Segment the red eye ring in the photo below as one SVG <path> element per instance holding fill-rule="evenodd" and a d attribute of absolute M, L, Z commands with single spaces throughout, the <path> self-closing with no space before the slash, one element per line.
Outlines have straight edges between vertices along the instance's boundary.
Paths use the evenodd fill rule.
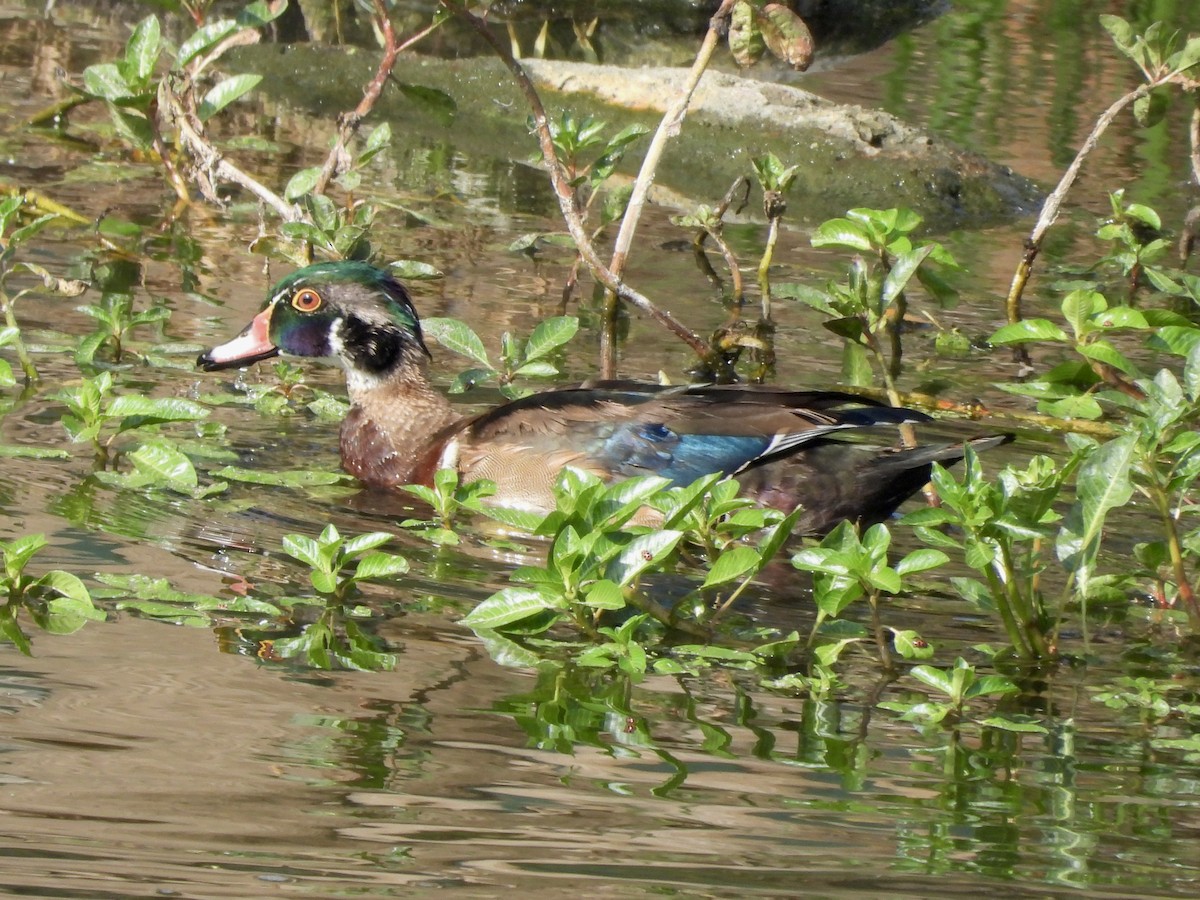
<path fill-rule="evenodd" d="M 314 290 L 310 288 L 303 288 L 296 293 L 290 301 L 293 308 L 302 313 L 312 313 L 319 309 L 323 303 L 322 297 Z"/>

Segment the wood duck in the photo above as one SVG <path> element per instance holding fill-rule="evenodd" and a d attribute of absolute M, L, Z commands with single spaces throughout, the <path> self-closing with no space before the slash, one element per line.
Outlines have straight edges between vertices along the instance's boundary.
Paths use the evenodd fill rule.
<path fill-rule="evenodd" d="M 416 311 L 405 288 L 386 271 L 362 262 L 319 263 L 293 272 L 273 286 L 263 308 L 239 335 L 200 354 L 196 364 L 205 370 L 241 367 L 279 354 L 326 359 L 344 368 L 351 408 L 339 431 L 343 468 L 369 486 L 384 488 L 413 483 L 430 484 L 438 468 L 455 467 L 464 481 L 489 478 L 498 488 L 492 502 L 539 511 L 554 509 L 553 485 L 561 469 L 571 465 L 608 480 L 655 473 L 682 485 L 714 471 L 737 477 L 746 493 L 762 503 L 789 510 L 804 505 L 797 531 L 821 535 L 845 518 L 871 524 L 884 519 L 929 480 L 931 462 L 953 463 L 964 455 L 959 444 L 897 449 L 847 439 L 866 428 L 930 421 L 922 412 L 885 406 L 854 394 L 741 386 L 664 386 L 626 381 L 600 381 L 542 392 L 473 416 L 461 416 L 428 380 L 429 356 Z M 1009 439 L 1003 436 L 979 440 L 980 448 Z"/>

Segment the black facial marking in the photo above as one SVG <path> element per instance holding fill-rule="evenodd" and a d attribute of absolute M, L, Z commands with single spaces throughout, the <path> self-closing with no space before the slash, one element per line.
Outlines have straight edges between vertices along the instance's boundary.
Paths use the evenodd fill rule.
<path fill-rule="evenodd" d="M 350 316 L 343 320 L 340 337 L 345 354 L 356 367 L 375 373 L 383 372 L 393 367 L 398 361 L 404 348 L 404 335 L 395 328 L 368 323 L 354 316 Z"/>

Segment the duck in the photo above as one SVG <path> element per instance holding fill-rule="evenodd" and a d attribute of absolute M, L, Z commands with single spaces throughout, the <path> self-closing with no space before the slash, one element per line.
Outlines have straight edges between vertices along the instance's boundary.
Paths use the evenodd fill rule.
<path fill-rule="evenodd" d="M 410 293 L 388 270 L 358 260 L 311 264 L 282 278 L 270 290 L 261 309 L 237 336 L 201 352 L 196 365 L 205 372 L 243 367 L 280 355 L 325 360 L 343 368 L 350 408 L 339 429 L 342 467 L 367 487 L 387 489 L 409 484 L 431 485 L 438 469 L 455 469 L 463 482 L 488 479 L 496 485 L 490 503 L 543 513 L 554 511 L 556 479 L 565 467 L 575 467 L 610 482 L 641 475 L 658 475 L 682 486 L 713 472 L 738 479 L 742 493 L 759 503 L 789 511 L 802 507 L 795 531 L 821 536 L 845 519 L 867 525 L 886 520 L 929 480 L 933 462 L 950 465 L 964 457 L 964 443 L 982 450 L 1011 438 L 1003 435 L 947 444 L 897 447 L 897 426 L 930 422 L 928 415 L 847 392 L 733 384 L 664 385 L 627 380 L 598 380 L 539 392 L 475 415 L 464 415 L 431 383 L 430 356 Z M 865 439 L 883 430 L 893 435 L 885 445 Z"/>

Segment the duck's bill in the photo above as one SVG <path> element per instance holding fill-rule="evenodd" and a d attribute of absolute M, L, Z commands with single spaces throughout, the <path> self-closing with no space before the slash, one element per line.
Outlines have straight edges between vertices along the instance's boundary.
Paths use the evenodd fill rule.
<path fill-rule="evenodd" d="M 248 366 L 260 360 L 273 357 L 279 354 L 279 348 L 272 344 L 269 337 L 270 307 L 257 315 L 243 331 L 231 340 L 202 352 L 196 360 L 197 366 L 207 371 Z"/>

